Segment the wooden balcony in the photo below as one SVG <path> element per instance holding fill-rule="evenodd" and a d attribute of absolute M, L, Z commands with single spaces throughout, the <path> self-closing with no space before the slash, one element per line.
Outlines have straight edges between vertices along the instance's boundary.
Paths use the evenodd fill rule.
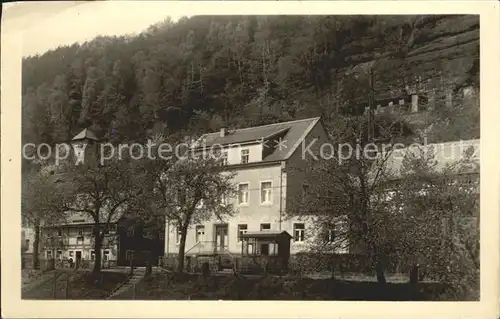
<path fill-rule="evenodd" d="M 59 236 L 56 236 L 52 237 L 48 237 L 43 240 L 43 245 L 46 247 L 63 247 L 69 245 L 69 239 L 66 237 Z"/>

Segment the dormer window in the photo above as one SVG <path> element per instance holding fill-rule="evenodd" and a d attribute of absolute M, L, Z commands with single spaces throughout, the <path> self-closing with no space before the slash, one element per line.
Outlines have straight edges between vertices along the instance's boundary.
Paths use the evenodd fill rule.
<path fill-rule="evenodd" d="M 245 149 L 241 150 L 241 163 L 243 164 L 247 164 L 249 161 L 249 151 L 248 149 Z"/>
<path fill-rule="evenodd" d="M 226 151 L 222 151 L 221 156 L 221 164 L 223 165 L 227 165 L 228 163 L 228 152 Z"/>

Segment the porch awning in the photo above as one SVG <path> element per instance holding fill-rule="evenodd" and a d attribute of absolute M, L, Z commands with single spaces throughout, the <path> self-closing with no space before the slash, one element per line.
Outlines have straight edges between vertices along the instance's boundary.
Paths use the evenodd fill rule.
<path fill-rule="evenodd" d="M 241 237 L 244 238 L 257 238 L 276 239 L 282 237 L 292 238 L 292 237 L 288 232 L 284 231 L 249 231 L 247 232 L 242 234 Z"/>

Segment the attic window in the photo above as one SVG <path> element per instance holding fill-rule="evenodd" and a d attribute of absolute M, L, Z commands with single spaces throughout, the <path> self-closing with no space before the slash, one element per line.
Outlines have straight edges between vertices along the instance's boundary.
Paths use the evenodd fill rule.
<path fill-rule="evenodd" d="M 74 223 L 78 223 L 85 222 L 85 220 L 83 219 L 79 219 L 77 220 L 73 220 Z"/>

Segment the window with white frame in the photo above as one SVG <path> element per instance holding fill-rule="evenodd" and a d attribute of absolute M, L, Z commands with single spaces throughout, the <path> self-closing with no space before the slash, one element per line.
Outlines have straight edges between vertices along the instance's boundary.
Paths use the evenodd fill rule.
<path fill-rule="evenodd" d="M 48 259 L 52 259 L 52 251 L 51 250 L 47 250 L 46 253 L 46 258 Z"/>
<path fill-rule="evenodd" d="M 203 225 L 200 225 L 196 226 L 196 242 L 202 242 L 204 239 L 205 231 L 205 227 Z"/>
<path fill-rule="evenodd" d="M 244 164 L 248 163 L 249 161 L 249 149 L 244 149 L 242 150 L 241 151 L 241 163 Z"/>
<path fill-rule="evenodd" d="M 104 261 L 108 261 L 109 260 L 110 252 L 109 250 L 105 250 L 103 255 L 103 259 Z"/>
<path fill-rule="evenodd" d="M 270 230 L 271 228 L 271 224 L 269 223 L 262 223 L 260 226 L 260 230 L 263 231 Z"/>
<path fill-rule="evenodd" d="M 91 261 L 95 261 L 95 252 L 96 251 L 92 250 L 91 249 L 90 254 Z"/>
<path fill-rule="evenodd" d="M 58 259 L 62 259 L 62 251 L 61 250 L 57 250 L 56 254 L 56 258 Z"/>
<path fill-rule="evenodd" d="M 248 225 L 246 224 L 239 224 L 238 227 L 238 242 L 241 242 L 242 240 L 242 235 L 247 232 L 248 228 Z"/>
<path fill-rule="evenodd" d="M 247 246 L 247 254 L 251 254 L 250 255 L 254 254 L 254 248 L 252 243 L 248 243 Z"/>
<path fill-rule="evenodd" d="M 133 250 L 127 250 L 126 253 L 126 260 L 128 260 L 129 261 L 134 259 L 135 251 Z"/>
<path fill-rule="evenodd" d="M 268 181 L 264 182 L 261 182 L 261 203 L 264 204 L 270 204 L 272 201 L 272 182 Z"/>
<path fill-rule="evenodd" d="M 83 228 L 78 228 L 78 234 L 79 236 L 83 236 Z"/>
<path fill-rule="evenodd" d="M 223 165 L 227 165 L 228 163 L 228 151 L 224 151 L 224 149 L 221 153 L 221 164 Z"/>
<path fill-rule="evenodd" d="M 269 244 L 269 255 L 272 256 L 277 256 L 278 254 L 278 244 L 273 242 Z"/>
<path fill-rule="evenodd" d="M 334 242 L 335 240 L 335 230 L 334 226 L 330 225 L 327 225 L 325 229 L 325 237 L 324 239 L 326 243 L 330 244 Z"/>
<path fill-rule="evenodd" d="M 297 242 L 304 242 L 305 238 L 305 224 L 303 223 L 295 223 L 293 224 L 294 234 L 294 241 Z"/>
<path fill-rule="evenodd" d="M 129 237 L 133 237 L 134 235 L 134 229 L 131 225 L 131 227 L 128 227 L 127 232 L 127 236 Z"/>
<path fill-rule="evenodd" d="M 244 205 L 249 203 L 249 184 L 240 184 L 238 188 L 238 201 L 240 205 Z"/>

